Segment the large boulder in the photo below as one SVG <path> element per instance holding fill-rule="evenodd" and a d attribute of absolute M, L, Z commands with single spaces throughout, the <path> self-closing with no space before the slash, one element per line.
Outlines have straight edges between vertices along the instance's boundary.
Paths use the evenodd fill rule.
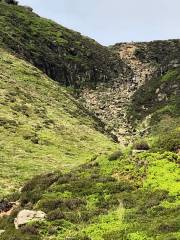
<path fill-rule="evenodd" d="M 40 211 L 24 210 L 23 210 L 19 212 L 16 219 L 14 220 L 15 228 L 18 229 L 22 226 L 27 224 L 28 223 L 32 221 L 41 221 L 45 219 L 46 218 L 46 214 L 44 212 Z"/>

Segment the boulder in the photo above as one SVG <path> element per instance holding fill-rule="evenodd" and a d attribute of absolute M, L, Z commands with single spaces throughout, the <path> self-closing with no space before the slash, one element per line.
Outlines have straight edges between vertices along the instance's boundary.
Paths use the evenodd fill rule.
<path fill-rule="evenodd" d="M 4 233 L 6 231 L 4 230 L 0 230 L 0 235 Z"/>
<path fill-rule="evenodd" d="M 22 226 L 27 224 L 28 223 L 32 221 L 41 221 L 45 219 L 46 218 L 46 214 L 44 212 L 40 211 L 27 210 L 23 210 L 19 212 L 16 219 L 14 220 L 15 228 L 18 229 Z"/>

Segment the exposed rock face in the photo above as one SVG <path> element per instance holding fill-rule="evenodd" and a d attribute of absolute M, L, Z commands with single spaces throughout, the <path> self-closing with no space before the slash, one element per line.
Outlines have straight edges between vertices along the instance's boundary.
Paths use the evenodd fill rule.
<path fill-rule="evenodd" d="M 131 125 L 127 117 L 127 111 L 132 101 L 134 93 L 147 81 L 154 77 L 154 79 L 163 74 L 170 69 L 171 69 L 180 65 L 180 58 L 179 54 L 180 50 L 180 40 L 171 40 L 167 41 L 158 41 L 147 43 L 124 43 L 115 45 L 113 49 L 119 56 L 119 58 L 132 70 L 132 75 L 123 74 L 109 83 L 102 83 L 97 86 L 95 90 L 91 89 L 86 89 L 82 91 L 81 100 L 87 108 L 92 111 L 105 123 L 106 129 L 114 134 L 122 144 L 128 143 L 134 135 L 139 134 Z M 159 102 L 167 97 L 159 92 L 158 96 Z"/>
<path fill-rule="evenodd" d="M 44 212 L 40 211 L 24 210 L 23 210 L 19 212 L 16 219 L 14 220 L 15 228 L 18 229 L 22 226 L 27 224 L 28 223 L 33 220 L 34 221 L 44 220 L 46 216 L 46 214 Z"/>

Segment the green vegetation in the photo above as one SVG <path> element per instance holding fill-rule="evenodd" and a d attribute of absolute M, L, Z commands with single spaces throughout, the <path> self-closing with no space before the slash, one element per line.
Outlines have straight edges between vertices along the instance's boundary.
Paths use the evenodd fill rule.
<path fill-rule="evenodd" d="M 12 212 L 10 216 L 0 217 L 0 228 L 6 231 L 0 235 L 2 240 L 62 240 L 66 239 L 79 240 L 178 240 L 180 236 L 179 229 L 179 202 L 179 180 L 180 172 L 178 166 L 180 160 L 179 155 L 175 153 L 179 139 L 177 132 L 167 135 L 164 140 L 161 135 L 161 140 L 150 135 L 147 139 L 152 144 L 151 149 L 145 140 L 136 141 L 133 147 L 144 151 L 140 153 L 132 153 L 131 149 L 122 149 L 96 130 L 98 123 L 84 111 L 79 104 L 69 95 L 68 90 L 49 79 L 34 67 L 1 49 L 0 66 L 1 89 L 0 93 L 2 98 L 0 120 L 1 142 L 1 195 L 6 195 L 8 201 L 20 201 L 20 206 Z M 44 222 L 31 222 L 18 230 L 14 229 L 14 219 L 21 209 L 31 209 L 44 211 L 48 216 Z M 173 117 L 173 130 L 178 124 L 178 117 Z M 162 124 L 158 130 L 163 132 L 167 124 Z M 23 185 L 21 192 L 12 192 Z M 165 152 L 166 149 L 175 152 Z M 24 182 L 30 179 L 24 186 Z"/>
<path fill-rule="evenodd" d="M 2 239 L 10 240 L 14 236 L 20 236 L 16 239 L 40 239 L 47 240 L 51 239 L 58 240 L 68 239 L 87 240 L 118 240 L 122 239 L 129 240 L 155 240 L 162 240 L 179 239 L 179 225 L 180 221 L 179 214 L 179 191 L 180 193 L 179 178 L 180 172 L 177 166 L 178 155 L 170 152 L 162 153 L 140 153 L 133 156 L 125 154 L 115 161 L 109 161 L 107 155 L 101 156 L 87 164 L 87 163 L 65 174 L 58 172 L 45 175 L 40 175 L 34 178 L 24 186 L 20 195 L 21 209 L 25 208 L 40 209 L 47 213 L 47 220 L 44 222 L 33 222 L 27 225 L 25 229 L 15 230 L 13 224 L 13 219 L 16 215 L 16 211 L 9 217 L 4 217 L 0 222 L 0 228 L 6 229 L 6 233 L 2 234 Z"/>
<path fill-rule="evenodd" d="M 77 165 L 90 160 L 101 153 L 111 151 L 117 148 L 108 138 L 96 130 L 98 123 L 87 114 L 76 103 L 64 88 L 58 86 L 58 84 L 49 79 L 38 70 L 27 63 L 14 57 L 1 49 L 0 52 L 0 86 L 1 104 L 0 121 L 0 133 L 1 137 L 0 142 L 0 195 L 7 193 L 21 186 L 23 182 L 36 174 L 44 172 L 64 169 L 68 170 Z"/>

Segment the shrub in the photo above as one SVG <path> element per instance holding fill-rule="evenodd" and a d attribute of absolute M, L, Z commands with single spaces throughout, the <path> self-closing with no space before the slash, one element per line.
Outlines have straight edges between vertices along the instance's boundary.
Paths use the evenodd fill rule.
<path fill-rule="evenodd" d="M 146 141 L 142 140 L 139 141 L 135 143 L 134 142 L 133 148 L 137 150 L 149 150 L 150 149 L 149 145 Z"/>
<path fill-rule="evenodd" d="M 59 199 L 47 200 L 46 199 L 39 202 L 39 207 L 42 207 L 40 208 L 47 212 L 48 211 L 52 211 L 58 208 L 64 208 L 64 203 L 63 199 Z"/>
<path fill-rule="evenodd" d="M 27 225 L 22 227 L 21 228 L 21 232 L 26 234 L 33 235 L 38 235 L 39 234 L 38 230 L 35 226 Z"/>
<path fill-rule="evenodd" d="M 170 232 L 175 232 L 179 230 L 179 226 L 176 221 L 171 220 L 173 221 L 166 223 L 161 223 L 158 228 L 158 231 L 167 233 Z"/>
<path fill-rule="evenodd" d="M 109 161 L 113 161 L 116 160 L 122 156 L 124 154 L 120 151 L 115 151 L 117 152 L 112 153 L 108 158 Z"/>
<path fill-rule="evenodd" d="M 21 232 L 23 231 L 18 231 L 13 228 L 11 229 L 10 229 L 4 232 L 1 236 L 1 240 L 40 240 L 40 239 L 39 235 L 29 234 Z"/>
<path fill-rule="evenodd" d="M 180 148 L 180 132 L 178 132 L 174 131 L 174 132 L 169 133 L 166 135 L 164 135 L 160 137 L 159 138 L 157 143 L 157 147 L 163 150 L 170 151 L 174 151 L 174 152 L 179 150 Z"/>
<path fill-rule="evenodd" d="M 53 220 L 62 219 L 65 217 L 63 212 L 59 209 L 56 209 L 56 210 L 49 212 L 47 216 L 48 220 L 53 221 Z"/>
<path fill-rule="evenodd" d="M 5 3 L 14 5 L 18 5 L 18 2 L 14 0 L 4 0 Z"/>

